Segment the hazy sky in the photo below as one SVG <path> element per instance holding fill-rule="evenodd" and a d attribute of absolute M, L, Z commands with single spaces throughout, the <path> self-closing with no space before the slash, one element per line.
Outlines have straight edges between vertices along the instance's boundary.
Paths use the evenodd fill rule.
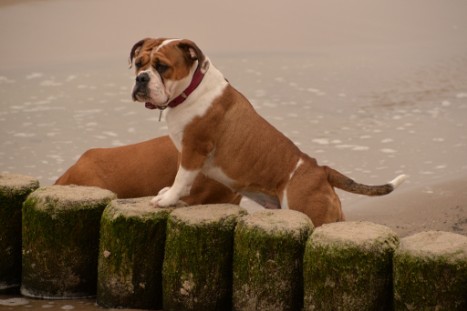
<path fill-rule="evenodd" d="M 182 37 L 192 39 L 210 53 L 269 52 L 286 52 L 309 51 L 329 47 L 334 48 L 358 45 L 409 45 L 413 42 L 425 44 L 449 45 L 457 40 L 467 40 L 467 1 L 463 0 L 352 0 L 295 0 L 291 1 L 251 0 L 222 1 L 218 0 L 175 1 L 137 0 L 133 1 L 111 0 L 54 0 L 16 1 L 2 0 L 0 4 L 0 68 L 12 68 L 20 63 L 24 65 L 54 61 L 68 61 L 127 56 L 132 44 L 143 37 Z"/>

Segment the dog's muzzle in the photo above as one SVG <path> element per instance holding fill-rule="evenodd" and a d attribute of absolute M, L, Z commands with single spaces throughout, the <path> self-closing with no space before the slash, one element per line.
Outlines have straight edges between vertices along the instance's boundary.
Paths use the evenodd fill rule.
<path fill-rule="evenodd" d="M 146 90 L 150 81 L 150 77 L 148 73 L 146 72 L 142 72 L 144 73 L 140 73 L 137 77 L 136 75 L 135 84 L 135 91 L 138 90 Z"/>
<path fill-rule="evenodd" d="M 132 97 L 134 101 L 147 99 L 148 95 L 148 84 L 150 80 L 149 74 L 145 72 L 144 72 L 136 76 L 135 83 L 133 90 Z"/>
<path fill-rule="evenodd" d="M 133 101 L 141 101 L 139 102 L 145 101 L 145 107 L 148 109 L 158 109 L 162 110 L 168 107 L 165 105 L 156 105 L 150 102 L 150 95 L 149 84 L 151 78 L 147 72 L 143 72 L 136 76 L 135 83 L 132 94 Z"/>

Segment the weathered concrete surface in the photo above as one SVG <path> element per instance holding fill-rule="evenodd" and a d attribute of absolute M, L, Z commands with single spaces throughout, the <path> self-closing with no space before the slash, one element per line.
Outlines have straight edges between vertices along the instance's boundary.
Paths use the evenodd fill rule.
<path fill-rule="evenodd" d="M 176 209 L 169 217 L 167 228 L 167 237 L 163 273 L 163 301 L 164 310 L 229 310 L 231 305 L 232 267 L 234 232 L 235 227 L 240 216 L 247 213 L 239 206 L 227 204 L 216 204 L 214 205 L 202 205 Z"/>
<path fill-rule="evenodd" d="M 392 262 L 393 254 L 399 243 L 398 237 L 392 230 L 384 226 L 367 222 L 341 222 L 324 225 L 316 229 L 307 242 L 304 259 L 304 310 L 392 310 Z"/>
<path fill-rule="evenodd" d="M 61 299 L 92 296 L 96 296 L 97 266 L 100 221 L 103 210 L 115 196 L 111 191 L 93 187 L 71 186 L 50 186 L 40 188 L 29 195 L 23 206 L 23 244 L 22 279 L 21 292 L 24 296 L 43 298 Z"/>
<path fill-rule="evenodd" d="M 22 215 L 21 211 L 23 203 L 28 195 L 39 187 L 39 181 L 33 177 L 15 174 L 1 173 L 0 176 L 0 293 L 20 286 L 21 278 L 21 250 L 22 236 L 21 232 L 22 224 Z"/>
<path fill-rule="evenodd" d="M 151 196 L 145 198 L 117 200 L 112 201 L 104 211 L 101 222 L 98 273 L 97 301 L 99 305 L 109 308 L 124 308 L 157 309 L 162 308 L 162 268 L 165 245 L 167 220 L 172 208 L 155 208 L 150 205 Z"/>
<path fill-rule="evenodd" d="M 426 231 L 402 239 L 400 247 L 396 252 L 394 258 L 394 276 L 395 304 L 396 310 L 411 310 L 415 309 L 432 310 L 467 310 L 467 236 L 439 231 Z"/>
<path fill-rule="evenodd" d="M 238 224 L 235 233 L 234 257 L 233 266 L 233 310 L 300 310 L 303 299 L 303 281 L 302 272 L 303 254 L 306 241 L 313 228 L 311 221 L 306 215 L 295 211 L 287 210 L 266 210 L 242 218 Z"/>

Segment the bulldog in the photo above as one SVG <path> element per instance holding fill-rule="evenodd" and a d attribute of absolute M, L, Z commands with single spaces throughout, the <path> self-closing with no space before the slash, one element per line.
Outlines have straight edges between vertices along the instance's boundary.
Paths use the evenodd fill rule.
<path fill-rule="evenodd" d="M 223 184 L 232 190 L 247 196 L 269 197 L 283 209 L 293 209 L 308 215 L 315 226 L 344 220 L 341 203 L 335 191 L 335 187 L 349 192 L 371 196 L 385 195 L 391 192 L 406 179 L 406 175 L 400 175 L 388 183 L 374 186 L 358 183 L 329 166 L 320 166 L 315 159 L 300 151 L 294 143 L 260 116 L 245 97 L 230 84 L 194 42 L 184 39 L 146 38 L 136 43 L 132 48 L 130 54 L 130 64 L 134 64 L 136 77 L 132 93 L 133 100 L 144 103 L 148 109 L 167 109 L 166 118 L 170 137 L 181 154 L 180 164 L 172 186 L 162 189 L 151 201 L 154 206 L 164 207 L 173 205 L 183 196 L 189 194 L 193 184 L 200 173 Z"/>
<path fill-rule="evenodd" d="M 163 136 L 151 140 L 119 147 L 107 148 L 97 148 L 88 150 L 60 177 L 56 180 L 55 185 L 67 185 L 71 184 L 87 186 L 94 186 L 109 190 L 115 193 L 118 198 L 130 198 L 150 196 L 173 183 L 178 169 L 178 157 L 179 153 L 168 136 Z M 241 197 L 223 185 L 200 174 L 195 180 L 190 194 L 181 199 L 181 204 L 192 205 L 214 203 L 228 203 L 239 204 Z"/>

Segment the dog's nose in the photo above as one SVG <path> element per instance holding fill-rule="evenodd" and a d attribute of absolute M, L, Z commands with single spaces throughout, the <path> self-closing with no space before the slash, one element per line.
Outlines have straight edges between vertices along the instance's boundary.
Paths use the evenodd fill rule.
<path fill-rule="evenodd" d="M 140 74 L 136 77 L 136 82 L 141 84 L 145 84 L 149 82 L 150 78 L 148 73 L 144 72 Z"/>

